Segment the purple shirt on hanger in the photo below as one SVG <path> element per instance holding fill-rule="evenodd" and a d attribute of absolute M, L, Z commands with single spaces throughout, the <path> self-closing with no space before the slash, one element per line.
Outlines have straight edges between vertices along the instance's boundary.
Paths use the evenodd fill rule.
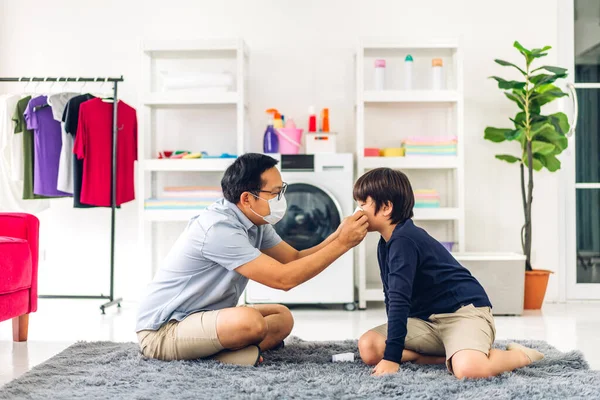
<path fill-rule="evenodd" d="M 27 124 L 27 128 L 34 131 L 34 193 L 38 195 L 61 197 L 68 196 L 72 196 L 70 194 L 57 190 L 58 169 L 62 145 L 61 130 L 60 122 L 56 121 L 53 116 L 52 109 L 47 103 L 47 96 L 40 96 L 32 99 L 29 103 L 24 113 L 25 120 Z M 45 106 L 42 108 L 35 108 L 39 106 Z"/>

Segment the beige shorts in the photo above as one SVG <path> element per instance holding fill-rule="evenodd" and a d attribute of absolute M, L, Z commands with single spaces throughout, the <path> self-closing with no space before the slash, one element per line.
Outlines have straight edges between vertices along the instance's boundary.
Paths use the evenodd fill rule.
<path fill-rule="evenodd" d="M 188 360 L 208 357 L 222 351 L 224 348 L 219 341 L 217 334 L 217 318 L 220 310 L 193 313 L 181 321 L 171 320 L 155 331 L 149 330 L 140 331 L 137 335 L 141 351 L 144 356 L 167 361 L 176 360 Z"/>
<path fill-rule="evenodd" d="M 459 308 L 455 313 L 441 314 L 432 314 L 427 321 L 417 318 L 408 318 L 407 327 L 407 335 L 405 339 L 405 348 L 424 355 L 445 356 L 447 368 L 451 371 L 450 358 L 460 350 L 475 350 L 480 351 L 488 355 L 495 338 L 496 330 L 490 307 L 476 307 L 470 305 Z M 371 329 L 387 338 L 387 323 Z"/>

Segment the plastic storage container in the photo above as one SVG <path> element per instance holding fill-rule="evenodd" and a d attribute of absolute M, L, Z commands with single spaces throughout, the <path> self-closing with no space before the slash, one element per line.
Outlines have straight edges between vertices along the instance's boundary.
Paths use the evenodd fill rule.
<path fill-rule="evenodd" d="M 315 133 L 306 133 L 306 153 L 309 154 L 332 153 L 336 153 L 337 148 L 336 139 L 337 135 L 335 133 L 327 132 L 319 132 Z"/>
<path fill-rule="evenodd" d="M 441 58 L 436 58 L 432 60 L 432 90 L 445 90 L 445 85 L 443 71 L 443 62 Z"/>
<path fill-rule="evenodd" d="M 374 64 L 374 68 L 375 72 L 374 77 L 374 86 L 375 90 L 384 90 L 385 86 L 385 75 L 386 61 L 383 59 L 377 59 Z"/>

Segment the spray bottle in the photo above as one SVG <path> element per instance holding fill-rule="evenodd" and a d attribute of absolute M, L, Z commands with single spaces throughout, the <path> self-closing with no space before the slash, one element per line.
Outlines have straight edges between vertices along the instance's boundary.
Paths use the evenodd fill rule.
<path fill-rule="evenodd" d="M 282 116 L 277 109 L 271 108 L 265 111 L 268 113 L 271 113 L 273 116 L 273 125 L 275 129 L 283 128 L 284 125 Z"/>
<path fill-rule="evenodd" d="M 272 118 L 269 118 L 268 124 L 264 135 L 263 144 L 263 153 L 278 153 L 279 149 L 279 141 L 276 132 L 275 133 L 274 120 L 275 116 L 280 116 L 276 109 L 270 109 L 265 112 L 272 114 Z M 281 121 L 281 118 L 278 119 Z"/>

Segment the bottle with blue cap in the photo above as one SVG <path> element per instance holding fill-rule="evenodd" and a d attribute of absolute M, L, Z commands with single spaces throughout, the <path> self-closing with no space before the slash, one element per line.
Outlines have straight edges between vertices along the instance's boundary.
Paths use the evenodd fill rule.
<path fill-rule="evenodd" d="M 412 90 L 413 88 L 413 59 L 412 55 L 408 54 L 405 58 L 404 67 L 404 89 L 407 90 Z"/>

